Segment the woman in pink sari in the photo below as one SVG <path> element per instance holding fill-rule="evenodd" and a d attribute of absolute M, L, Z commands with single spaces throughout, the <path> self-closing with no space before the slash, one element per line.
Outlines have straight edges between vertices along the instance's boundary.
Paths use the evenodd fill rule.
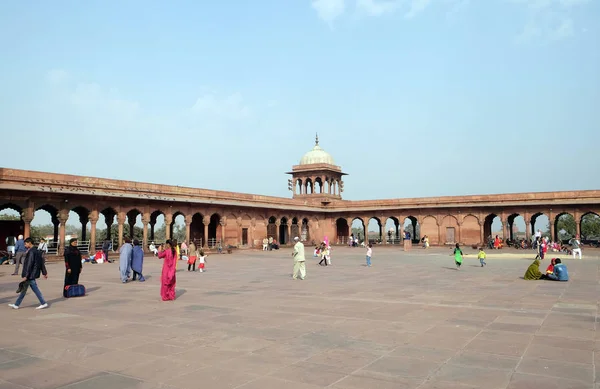
<path fill-rule="evenodd" d="M 176 279 L 176 266 L 177 256 L 175 248 L 171 245 L 171 240 L 167 240 L 164 245 L 158 253 L 158 257 L 164 259 L 161 277 L 161 296 L 163 301 L 168 301 L 175 300 L 176 295 L 175 291 Z"/>

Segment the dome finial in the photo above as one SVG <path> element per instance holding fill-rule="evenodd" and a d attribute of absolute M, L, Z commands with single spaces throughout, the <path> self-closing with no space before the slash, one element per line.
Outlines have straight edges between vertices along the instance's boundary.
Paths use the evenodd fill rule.
<path fill-rule="evenodd" d="M 319 142 L 318 133 L 316 133 L 315 145 L 318 146 Z"/>

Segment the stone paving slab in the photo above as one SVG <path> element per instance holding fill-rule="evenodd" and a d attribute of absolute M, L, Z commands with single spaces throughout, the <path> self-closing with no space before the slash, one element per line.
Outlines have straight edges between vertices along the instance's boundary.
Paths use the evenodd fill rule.
<path fill-rule="evenodd" d="M 564 259 L 571 277 L 571 282 L 525 281 L 521 278 L 534 255 L 530 252 L 516 251 L 488 259 L 488 266 L 482 269 L 470 247 L 461 270 L 456 270 L 448 249 L 402 251 L 398 248 L 374 247 L 373 268 L 364 266 L 364 249 L 333 248 L 333 266 L 320 267 L 314 258 L 307 259 L 307 279 L 302 281 L 291 280 L 292 265 L 289 248 L 271 252 L 247 251 L 209 256 L 206 273 L 190 272 L 181 260 L 178 264 L 176 302 L 160 302 L 160 260 L 148 256 L 145 261 L 146 283 L 120 284 L 118 264 L 86 265 L 80 279 L 89 292 L 86 297 L 64 300 L 61 294 L 64 267 L 59 263 L 48 264 L 50 278 L 38 283 L 51 307 L 35 311 L 38 301 L 30 291 L 19 310 L 11 310 L 6 304 L 14 302 L 18 278 L 10 276 L 13 266 L 0 266 L 0 326 L 0 389 L 102 389 L 107 388 L 138 389 L 237 388 L 336 389 L 383 388 L 453 389 L 600 388 L 600 337 L 597 328 L 598 319 L 600 259 L 597 252 L 587 249 L 583 260 Z"/>

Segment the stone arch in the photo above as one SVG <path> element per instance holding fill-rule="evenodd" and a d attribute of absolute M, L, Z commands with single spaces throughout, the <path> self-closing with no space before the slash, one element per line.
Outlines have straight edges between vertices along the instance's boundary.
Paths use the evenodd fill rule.
<path fill-rule="evenodd" d="M 564 242 L 569 240 L 575 236 L 577 232 L 577 223 L 572 213 L 566 212 L 562 212 L 557 214 L 554 220 L 554 236 L 551 238 L 556 241 L 560 241 Z"/>
<path fill-rule="evenodd" d="M 504 241 L 509 240 L 512 242 L 517 240 L 518 236 L 524 236 L 525 230 L 527 225 L 526 225 L 524 217 L 520 214 L 515 212 L 508 216 L 507 221 L 507 235 L 504 239 Z M 521 227 L 518 227 L 520 223 Z"/>
<path fill-rule="evenodd" d="M 23 208 L 18 205 L 14 203 L 9 202 L 2 205 L 0 209 L 0 212 L 7 210 L 11 210 L 19 215 L 10 215 L 15 217 L 15 220 L 0 220 L 0 247 L 4 250 L 6 247 L 6 238 L 9 236 L 18 237 L 18 235 L 25 233 L 25 224 L 22 217 Z"/>
<path fill-rule="evenodd" d="M 298 194 L 302 194 L 304 193 L 303 188 L 303 183 L 302 179 L 298 178 L 297 180 L 296 178 L 296 184 L 295 182 L 296 189 L 296 193 Z"/>
<path fill-rule="evenodd" d="M 442 218 L 441 225 L 441 230 L 440 243 L 449 244 L 453 245 L 461 242 L 460 237 L 460 228 L 457 216 L 451 215 L 446 215 Z"/>
<path fill-rule="evenodd" d="M 580 222 L 580 235 L 581 240 L 596 240 L 600 239 L 600 215 L 594 211 L 589 210 L 581 215 Z"/>
<path fill-rule="evenodd" d="M 30 236 L 35 239 L 46 238 L 49 249 L 56 248 L 59 237 L 59 229 L 58 210 L 53 204 L 44 204 L 34 209 L 33 218 L 31 222 L 32 227 Z M 48 226 L 47 216 L 43 215 L 46 213 L 49 215 L 50 223 L 53 228 L 49 232 L 46 228 L 40 229 L 32 226 Z"/>
<path fill-rule="evenodd" d="M 505 235 L 503 234 L 504 228 L 503 223 L 500 217 L 496 213 L 491 213 L 486 216 L 484 220 L 484 243 L 488 246 L 495 236 L 496 234 L 502 237 Z M 500 231 L 495 231 L 498 227 Z"/>
<path fill-rule="evenodd" d="M 305 181 L 304 188 L 304 194 L 313 194 L 314 192 L 314 186 L 312 180 L 309 178 L 308 177 Z"/>
<path fill-rule="evenodd" d="M 388 244 L 398 244 L 401 242 L 400 231 L 400 222 L 398 218 L 393 216 L 387 218 L 386 224 L 383 228 L 383 233 L 387 235 L 387 240 Z"/>
<path fill-rule="evenodd" d="M 289 219 L 285 216 L 284 216 L 280 219 L 279 234 L 279 243 L 283 245 L 284 245 L 288 244 L 290 240 L 289 229 L 288 221 Z"/>
<path fill-rule="evenodd" d="M 71 221 L 72 215 L 73 212 L 77 217 L 75 221 L 81 225 L 80 233 L 78 239 L 81 241 L 86 241 L 88 237 L 87 231 L 87 227 L 89 219 L 90 210 L 82 205 L 78 205 L 70 209 L 69 216 L 69 220 L 66 222 L 72 225 L 72 219 Z"/>
<path fill-rule="evenodd" d="M 318 176 L 315 180 L 314 185 L 314 193 L 319 193 L 319 194 L 323 193 L 324 189 L 324 185 L 322 179 L 319 177 Z"/>
<path fill-rule="evenodd" d="M 483 245 L 481 233 L 481 227 L 479 223 L 479 218 L 472 214 L 468 214 L 463 217 L 462 225 L 460 227 L 460 237 L 463 244 L 470 245 Z"/>
<path fill-rule="evenodd" d="M 293 217 L 291 221 L 290 232 L 290 238 L 296 237 L 300 237 L 301 239 L 301 229 L 299 223 L 298 217 Z"/>
<path fill-rule="evenodd" d="M 442 244 L 443 242 L 442 238 L 439 235 L 439 229 L 437 223 L 437 218 L 432 215 L 427 215 L 422 219 L 421 223 L 420 236 L 427 236 L 429 240 L 430 244 Z M 420 239 L 420 237 L 416 237 L 412 240 L 418 242 Z"/>
<path fill-rule="evenodd" d="M 547 228 L 547 224 L 544 224 L 544 220 L 548 223 L 550 222 L 549 217 L 545 213 L 541 212 L 536 212 L 531 216 L 530 221 L 531 230 L 530 232 L 533 236 L 537 230 L 542 231 L 542 236 Z M 548 230 L 546 235 L 553 235 Z M 553 239 L 555 237 L 550 237 Z"/>
<path fill-rule="evenodd" d="M 185 228 L 179 228 L 175 230 L 175 225 L 181 226 L 185 226 L 185 218 L 186 216 L 184 212 L 180 210 L 175 210 L 172 216 L 171 224 L 167 227 L 170 228 L 170 236 L 172 240 L 176 240 L 178 244 L 184 241 L 186 233 Z"/>
<path fill-rule="evenodd" d="M 104 239 L 111 241 L 115 238 L 117 238 L 116 231 L 113 235 L 113 230 L 112 226 L 117 222 L 115 218 L 117 215 L 117 210 L 112 207 L 107 207 L 99 212 L 100 218 L 104 217 L 104 222 L 106 226 L 106 233 Z"/>
<path fill-rule="evenodd" d="M 137 208 L 133 207 L 135 208 L 131 208 L 125 213 L 126 217 L 124 229 L 124 235 L 132 239 L 138 239 L 141 241 L 143 237 L 143 223 L 142 218 L 143 212 Z M 136 231 L 136 225 L 138 228 Z"/>
<path fill-rule="evenodd" d="M 160 221 L 163 225 L 164 223 L 164 213 L 163 211 L 159 209 L 155 209 L 150 213 L 149 232 L 149 239 L 151 242 L 155 242 L 155 244 L 162 243 L 163 238 L 159 243 L 155 234 L 157 225 Z"/>
<path fill-rule="evenodd" d="M 371 217 L 368 221 L 367 227 L 368 237 L 368 243 L 373 243 L 378 242 L 383 240 L 382 232 L 383 234 L 381 220 L 377 217 Z"/>
<path fill-rule="evenodd" d="M 203 247 L 206 241 L 205 231 L 204 216 L 201 212 L 195 212 L 192 216 L 190 227 L 190 241 L 195 243 L 196 247 Z"/>
<path fill-rule="evenodd" d="M 277 239 L 277 228 L 276 223 L 277 219 L 275 216 L 271 216 L 268 220 L 267 229 L 267 237 L 272 239 L 275 240 Z"/>
<path fill-rule="evenodd" d="M 310 238 L 310 234 L 309 219 L 305 217 L 302 220 L 300 231 L 301 231 L 300 236 L 301 240 L 304 241 L 308 241 Z"/>
<path fill-rule="evenodd" d="M 222 235 L 219 227 L 221 222 L 221 215 L 218 213 L 214 213 L 210 216 L 210 220 L 208 228 L 208 233 L 207 242 L 209 247 L 216 247 L 217 243 L 222 241 Z"/>
<path fill-rule="evenodd" d="M 338 218 L 336 221 L 336 229 L 337 243 L 340 244 L 346 244 L 348 243 L 348 239 L 350 235 L 350 228 L 346 219 L 344 218 Z"/>
<path fill-rule="evenodd" d="M 409 215 L 402 221 L 402 232 L 401 234 L 404 240 L 405 232 L 409 231 L 411 238 L 411 242 L 417 242 L 420 240 L 420 236 L 424 236 L 425 234 L 422 229 L 422 225 L 419 221 L 417 217 Z"/>
<path fill-rule="evenodd" d="M 352 219 L 352 223 L 351 228 L 355 238 L 358 237 L 359 241 L 367 241 L 366 237 L 367 227 L 364 223 L 363 219 L 359 217 L 355 217 Z"/>

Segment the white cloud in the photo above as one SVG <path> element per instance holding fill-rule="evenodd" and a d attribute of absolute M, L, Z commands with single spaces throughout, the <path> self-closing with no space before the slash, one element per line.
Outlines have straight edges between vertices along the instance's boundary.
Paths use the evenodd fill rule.
<path fill-rule="evenodd" d="M 517 41 L 521 43 L 530 42 L 536 40 L 549 41 L 562 40 L 570 37 L 575 34 L 575 23 L 571 16 L 571 11 L 576 8 L 589 4 L 592 0 L 511 0 L 511 2 L 526 8 L 528 13 L 528 20 L 520 34 L 517 37 Z"/>
<path fill-rule="evenodd" d="M 412 18 L 418 14 L 422 12 L 428 7 L 431 2 L 431 0 L 412 0 L 410 5 L 410 9 L 405 15 L 406 18 Z"/>
<path fill-rule="evenodd" d="M 334 21 L 344 13 L 346 7 L 345 0 L 312 0 L 311 4 L 313 9 L 315 9 L 319 17 L 320 18 L 331 26 Z"/>
<path fill-rule="evenodd" d="M 378 16 L 396 11 L 401 5 L 402 1 L 396 0 L 357 0 L 356 5 L 357 9 L 366 13 L 372 16 Z"/>

